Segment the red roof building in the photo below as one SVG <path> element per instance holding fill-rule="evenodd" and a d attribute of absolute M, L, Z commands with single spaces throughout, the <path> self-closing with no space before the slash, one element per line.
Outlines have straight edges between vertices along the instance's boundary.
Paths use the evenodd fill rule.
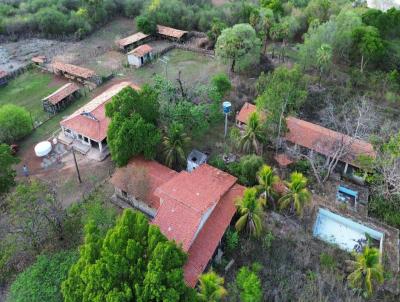
<path fill-rule="evenodd" d="M 207 266 L 220 242 L 236 211 L 235 200 L 243 195 L 244 187 L 236 184 L 236 178 L 220 170 L 206 164 L 201 165 L 191 173 L 184 171 L 177 173 L 165 167 L 161 168 L 159 164 L 153 161 L 145 162 L 139 158 L 132 161 L 136 168 L 143 166 L 148 172 L 151 184 L 147 202 L 147 206 L 155 208 L 153 223 L 158 226 L 162 232 L 168 239 L 176 241 L 188 255 L 188 260 L 184 268 L 185 278 L 187 284 L 192 287 L 196 285 L 198 278 Z M 138 202 L 135 196 L 121 194 L 122 185 L 120 180 L 128 178 L 127 170 L 123 168 L 117 170 L 111 181 L 116 188 L 116 195 L 128 201 L 141 210 L 144 206 Z M 154 197 L 158 197 L 159 203 L 155 202 Z"/>
<path fill-rule="evenodd" d="M 236 118 L 236 124 L 239 128 L 243 128 L 247 123 L 251 114 L 254 112 L 257 112 L 257 109 L 255 105 L 248 102 L 246 102 L 242 107 L 240 111 L 237 113 Z M 265 118 L 265 114 L 262 114 L 262 118 Z"/>
<path fill-rule="evenodd" d="M 349 136 L 332 130 L 294 117 L 289 117 L 286 119 L 288 131 L 285 137 L 287 141 L 317 152 L 325 156 L 332 156 L 339 144 L 348 144 L 350 149 L 341 160 L 342 161 L 357 167 L 358 166 L 356 159 L 361 155 L 367 155 L 376 158 L 376 153 L 371 144 L 362 140 L 352 138 Z"/>
<path fill-rule="evenodd" d="M 101 151 L 106 147 L 106 140 L 108 127 L 110 123 L 110 119 L 105 116 L 105 104 L 109 101 L 125 87 L 130 86 L 135 89 L 139 89 L 139 87 L 129 82 L 122 82 L 115 85 L 110 88 L 96 97 L 91 101 L 60 122 L 60 123 L 64 136 L 73 140 L 76 140 L 80 143 L 89 147 L 95 147 Z"/>
<path fill-rule="evenodd" d="M 138 45 L 141 42 L 145 41 L 145 40 L 150 36 L 141 32 L 138 32 L 134 34 L 125 38 L 115 41 L 116 44 L 120 49 L 125 50 L 130 47 L 134 45 Z"/>
<path fill-rule="evenodd" d="M 74 83 L 67 83 L 53 93 L 46 97 L 42 100 L 43 104 L 44 110 L 50 113 L 54 114 L 60 111 L 66 107 L 64 106 L 67 106 L 69 102 L 73 100 L 74 95 L 78 92 L 80 88 L 81 87 Z"/>
<path fill-rule="evenodd" d="M 165 26 L 159 25 L 157 25 L 157 31 L 159 35 L 165 38 L 170 39 L 176 40 L 180 40 L 189 32 L 181 30 Z"/>

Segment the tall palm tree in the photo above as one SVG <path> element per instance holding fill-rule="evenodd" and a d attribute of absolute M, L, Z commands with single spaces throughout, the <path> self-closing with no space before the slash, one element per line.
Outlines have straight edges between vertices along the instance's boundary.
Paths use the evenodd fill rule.
<path fill-rule="evenodd" d="M 185 165 L 186 159 L 186 152 L 188 144 L 190 141 L 190 139 L 184 131 L 183 125 L 178 123 L 172 123 L 167 131 L 167 132 L 163 139 L 164 150 L 165 162 L 168 167 L 175 168 L 179 168 Z"/>
<path fill-rule="evenodd" d="M 217 302 L 221 301 L 223 297 L 227 296 L 227 290 L 223 287 L 224 279 L 216 274 L 216 273 L 212 271 L 201 275 L 199 279 L 200 284 L 199 287 L 199 291 L 198 295 L 199 301 L 210 302 Z"/>
<path fill-rule="evenodd" d="M 303 210 L 304 205 L 310 201 L 312 196 L 308 189 L 306 187 L 308 182 L 306 177 L 304 177 L 302 173 L 297 172 L 293 172 L 290 176 L 290 181 L 285 183 L 288 188 L 288 192 L 283 196 L 279 200 L 280 208 L 283 209 L 289 207 L 292 214 L 295 210 L 298 215 L 301 215 Z"/>
<path fill-rule="evenodd" d="M 261 217 L 263 209 L 264 201 L 265 200 L 257 198 L 257 192 L 256 188 L 247 188 L 244 192 L 243 197 L 236 202 L 237 210 L 240 216 L 238 220 L 235 225 L 236 230 L 239 231 L 246 229 L 250 235 L 258 236 L 261 234 L 262 226 Z"/>
<path fill-rule="evenodd" d="M 258 113 L 254 111 L 250 116 L 248 120 L 247 124 L 245 128 L 245 132 L 240 141 L 240 146 L 243 152 L 248 153 L 253 153 L 260 154 L 261 149 L 261 145 L 265 135 L 263 130 L 263 126 Z"/>
<path fill-rule="evenodd" d="M 353 288 L 365 289 L 368 297 L 372 295 L 373 291 L 373 286 L 375 282 L 382 284 L 384 280 L 383 272 L 383 268 L 380 262 L 380 254 L 378 249 L 374 248 L 366 247 L 362 253 L 357 255 L 356 259 L 353 263 L 354 267 L 354 270 L 348 277 L 350 284 Z"/>
<path fill-rule="evenodd" d="M 270 166 L 266 165 L 263 165 L 257 174 L 257 179 L 259 184 L 258 186 L 259 190 L 261 190 L 265 197 L 265 203 L 269 202 L 268 201 L 272 202 L 274 210 L 276 209 L 275 199 L 276 199 L 278 195 L 274 189 L 274 185 L 275 185 L 280 182 L 280 180 L 279 176 L 275 175 L 273 170 Z"/>

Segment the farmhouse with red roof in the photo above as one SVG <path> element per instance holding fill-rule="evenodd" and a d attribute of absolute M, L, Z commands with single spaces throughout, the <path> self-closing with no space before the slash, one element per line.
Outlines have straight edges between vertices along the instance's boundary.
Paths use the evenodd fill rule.
<path fill-rule="evenodd" d="M 345 163 L 344 171 L 346 172 L 348 165 L 358 167 L 357 158 L 361 155 L 376 157 L 376 153 L 370 143 L 362 140 L 353 138 L 349 136 L 333 130 L 290 116 L 286 120 L 286 125 L 288 130 L 285 136 L 285 140 L 290 143 L 316 152 L 325 156 L 333 156 L 333 154 L 337 148 L 338 144 L 347 144 L 350 148 L 340 160 L 340 161 Z M 246 124 L 251 113 L 256 112 L 256 106 L 246 102 L 236 117 L 236 125 L 241 128 Z M 275 158 L 281 166 L 285 166 L 291 163 L 291 159 L 283 155 Z"/>
<path fill-rule="evenodd" d="M 190 173 L 183 171 L 178 173 L 154 161 L 147 161 L 141 158 L 132 159 L 127 167 L 118 169 L 111 180 L 115 188 L 116 197 L 124 200 L 153 218 L 152 223 L 160 227 L 160 229 L 167 238 L 181 244 L 183 250 L 188 253 L 188 260 L 184 268 L 185 278 L 187 284 L 192 287 L 196 285 L 198 278 L 203 272 L 212 258 L 236 210 L 234 201 L 242 196 L 245 187 L 236 184 L 237 178 L 207 164 L 203 164 Z M 140 169 L 145 171 L 144 183 L 138 184 L 131 172 Z M 137 198 L 143 188 L 147 189 L 146 193 Z M 144 179 L 142 175 L 136 178 Z"/>
<path fill-rule="evenodd" d="M 110 120 L 105 114 L 105 105 L 108 102 L 125 87 L 130 86 L 135 89 L 139 89 L 139 87 L 130 82 L 122 82 L 113 86 L 76 111 L 68 117 L 60 122 L 62 131 L 59 137 L 60 141 L 66 144 L 73 144 L 77 150 L 85 154 L 91 150 L 95 152 L 97 151 L 95 158 L 101 160 L 105 158 L 109 153 L 107 146 L 107 132 Z"/>

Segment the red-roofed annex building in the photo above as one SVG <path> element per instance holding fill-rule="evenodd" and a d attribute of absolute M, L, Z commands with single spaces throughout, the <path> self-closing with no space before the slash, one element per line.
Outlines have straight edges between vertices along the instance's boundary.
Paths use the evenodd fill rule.
<path fill-rule="evenodd" d="M 327 157 L 333 157 L 338 148 L 339 143 L 340 144 L 347 146 L 349 150 L 340 158 L 340 162 L 344 163 L 344 173 L 346 173 L 349 166 L 358 167 L 357 158 L 361 155 L 366 155 L 373 158 L 377 156 L 371 143 L 362 140 L 353 138 L 347 135 L 291 116 L 286 118 L 286 125 L 288 130 L 284 138 L 286 142 L 318 153 Z M 245 103 L 236 117 L 236 123 L 238 127 L 243 128 L 246 124 L 251 114 L 256 111 L 256 106 L 249 103 Z M 279 164 L 283 164 L 283 157 L 282 156 L 276 159 Z M 289 164 L 290 158 L 285 157 L 284 161 L 285 161 L 284 165 Z"/>
<path fill-rule="evenodd" d="M 93 158 L 100 160 L 103 160 L 109 153 L 107 145 L 107 132 L 110 120 L 105 114 L 105 105 L 108 102 L 125 87 L 130 86 L 135 89 L 139 89 L 139 87 L 130 82 L 125 81 L 114 85 L 93 99 L 88 103 L 60 122 L 61 130 L 62 130 L 59 136 L 60 141 L 68 145 L 73 144 L 76 150 L 85 154 L 92 150 Z"/>
<path fill-rule="evenodd" d="M 193 288 L 197 283 L 199 277 L 203 272 L 212 258 L 220 242 L 236 211 L 235 204 L 236 199 L 242 196 L 245 187 L 236 184 L 236 178 L 207 164 L 201 165 L 191 173 L 184 171 L 178 173 L 154 161 L 147 161 L 141 158 L 135 158 L 124 168 L 117 169 L 111 180 L 115 188 L 116 197 L 124 200 L 134 207 L 144 212 L 152 218 L 152 223 L 160 227 L 161 232 L 169 239 L 176 241 L 188 255 L 188 260 L 184 268 L 185 282 Z M 145 171 L 143 179 L 143 173 L 139 173 L 142 183 L 135 179 L 135 171 Z M 148 190 L 143 194 L 143 188 Z"/>
<path fill-rule="evenodd" d="M 61 111 L 77 97 L 79 93 L 80 87 L 77 83 L 67 83 L 61 87 L 53 93 L 43 99 L 42 100 L 43 106 L 43 110 L 51 114 L 55 114 Z"/>

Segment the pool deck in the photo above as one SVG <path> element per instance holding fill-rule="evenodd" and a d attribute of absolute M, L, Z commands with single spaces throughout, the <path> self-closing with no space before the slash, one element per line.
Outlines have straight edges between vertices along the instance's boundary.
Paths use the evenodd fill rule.
<path fill-rule="evenodd" d="M 307 227 L 312 234 L 314 225 L 317 218 L 319 208 L 322 208 L 339 215 L 352 220 L 365 226 L 384 234 L 382 251 L 383 250 L 382 260 L 385 271 L 392 273 L 393 277 L 385 282 L 385 288 L 395 293 L 399 293 L 400 291 L 399 285 L 396 279 L 400 276 L 399 263 L 400 259 L 399 250 L 400 245 L 399 236 L 399 230 L 393 227 L 387 225 L 373 218 L 367 216 L 365 211 L 360 212 L 340 205 L 336 200 L 336 198 L 332 201 L 332 196 L 330 195 L 322 196 L 314 194 L 313 198 L 311 211 L 310 216 L 311 214 Z"/>

